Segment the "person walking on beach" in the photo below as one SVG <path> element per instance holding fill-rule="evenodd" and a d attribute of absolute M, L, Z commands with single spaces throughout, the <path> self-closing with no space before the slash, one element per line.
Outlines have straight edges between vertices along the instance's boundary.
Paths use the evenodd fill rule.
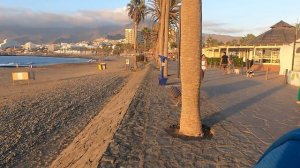
<path fill-rule="evenodd" d="M 223 52 L 223 56 L 221 58 L 220 65 L 222 66 L 224 73 L 225 75 L 226 73 L 226 72 L 228 64 L 228 55 L 227 57 L 226 52 Z"/>
<path fill-rule="evenodd" d="M 234 62 L 233 57 L 231 54 L 228 58 L 228 74 L 231 74 L 233 72 L 234 66 Z"/>
<path fill-rule="evenodd" d="M 204 78 L 205 72 L 207 68 L 207 60 L 205 55 L 203 54 L 202 55 L 201 70 L 202 68 L 201 82 Z"/>

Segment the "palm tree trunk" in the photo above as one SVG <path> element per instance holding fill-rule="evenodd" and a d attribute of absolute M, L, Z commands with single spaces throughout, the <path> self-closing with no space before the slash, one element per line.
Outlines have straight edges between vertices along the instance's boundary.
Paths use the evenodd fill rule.
<path fill-rule="evenodd" d="M 138 24 L 136 21 L 134 24 L 134 69 L 137 69 L 137 45 L 138 43 L 137 38 Z"/>
<path fill-rule="evenodd" d="M 163 52 L 166 57 L 168 56 L 168 42 L 169 36 L 168 38 L 169 34 L 169 18 L 170 4 L 170 0 L 165 0 L 165 11 L 164 22 L 165 26 L 164 33 L 164 52 Z M 164 78 L 168 78 L 168 59 L 165 60 L 164 74 Z"/>
<path fill-rule="evenodd" d="M 182 0 L 181 18 L 182 23 L 182 27 L 181 60 L 181 72 L 182 94 L 182 109 L 180 119 L 180 128 L 179 133 L 188 136 L 196 137 L 200 137 L 203 135 L 202 128 L 200 112 L 200 74 L 201 68 L 200 66 L 201 62 L 200 58 L 201 52 L 202 34 L 202 0 Z"/>
<path fill-rule="evenodd" d="M 159 43 L 158 55 L 163 55 L 164 41 L 164 32 L 165 26 L 164 22 L 165 8 L 165 0 L 163 1 L 164 0 L 160 1 L 161 5 L 161 15 L 159 20 L 160 24 L 159 29 L 159 35 L 158 39 L 159 37 L 158 41 L 159 39 L 158 45 Z"/>
<path fill-rule="evenodd" d="M 146 62 L 146 54 L 147 42 L 147 38 L 144 37 L 144 62 Z M 144 36 L 147 36 L 145 33 Z"/>

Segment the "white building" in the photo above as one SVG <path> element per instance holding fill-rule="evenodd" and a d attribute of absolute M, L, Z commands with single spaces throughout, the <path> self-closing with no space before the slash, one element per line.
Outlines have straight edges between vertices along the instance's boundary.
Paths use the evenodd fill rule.
<path fill-rule="evenodd" d="M 225 52 L 230 55 L 241 57 L 245 57 L 249 60 L 253 60 L 254 64 L 252 68 L 255 70 L 264 70 L 264 71 L 268 69 L 272 71 L 277 71 L 280 75 L 284 75 L 287 69 L 291 77 L 292 75 L 291 81 L 294 81 L 293 85 L 300 86 L 300 40 L 299 36 L 295 38 L 298 39 L 296 43 L 295 43 L 294 43 L 296 31 L 296 27 L 282 21 L 281 21 L 270 27 L 272 28 L 268 31 L 263 33 L 254 39 L 249 45 L 245 46 L 222 46 L 216 47 L 204 48 L 202 52 L 209 57 L 221 57 L 222 53 Z M 299 29 L 297 34 L 300 34 Z M 295 48 L 295 57 L 294 54 L 294 50 Z"/>
<path fill-rule="evenodd" d="M 56 51 L 60 49 L 60 45 L 56 44 L 49 44 L 51 45 L 47 45 L 48 51 L 48 52 L 52 52 Z"/>
<path fill-rule="evenodd" d="M 40 47 L 42 45 L 35 44 L 31 42 L 28 42 L 23 45 L 23 49 L 28 50 L 26 51 L 31 51 Z"/>
<path fill-rule="evenodd" d="M 130 44 L 134 44 L 134 29 L 125 29 L 125 38 L 126 42 Z M 143 36 L 141 31 L 139 29 L 137 32 L 137 42 L 140 43 L 138 44 L 143 43 Z"/>

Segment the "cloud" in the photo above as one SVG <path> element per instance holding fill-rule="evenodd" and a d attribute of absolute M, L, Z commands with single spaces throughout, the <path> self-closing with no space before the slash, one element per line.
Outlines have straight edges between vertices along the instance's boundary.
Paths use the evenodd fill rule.
<path fill-rule="evenodd" d="M 65 28 L 72 27 L 96 27 L 108 25 L 123 25 L 129 23 L 128 17 L 126 13 L 126 8 L 120 8 L 113 10 L 96 10 L 90 11 L 84 10 L 66 14 L 62 13 L 37 12 L 27 9 L 22 9 L 8 8 L 0 7 L 0 25 L 13 26 L 36 27 L 40 28 L 43 27 L 67 27 Z"/>
<path fill-rule="evenodd" d="M 246 29 L 238 28 L 233 28 L 227 25 L 229 24 L 226 23 L 210 21 L 203 21 L 203 31 L 208 33 L 221 34 L 226 34 L 231 35 L 240 34 L 246 31 L 244 30 Z"/>
<path fill-rule="evenodd" d="M 39 12 L 33 11 L 29 9 L 12 8 L 0 7 L 0 26 L 12 26 L 40 28 L 60 28 L 83 27 L 88 27 L 93 28 L 110 25 L 125 25 L 131 22 L 127 16 L 126 7 L 114 9 L 115 10 L 82 10 L 71 13 L 61 13 Z M 242 26 L 232 27 L 232 24 L 222 22 L 203 20 L 203 32 L 207 33 L 216 34 L 237 35 L 241 36 L 250 33 L 259 34 L 269 29 L 266 27 L 246 28 Z"/>
<path fill-rule="evenodd" d="M 257 35 L 258 35 L 265 32 L 265 31 L 269 30 L 269 26 L 266 25 L 253 27 L 251 28 L 249 25 L 248 27 L 245 25 L 233 27 L 229 26 L 232 24 L 222 22 L 208 21 L 203 21 L 203 32 L 213 34 L 219 34 L 230 35 L 239 36 L 243 36 L 250 33 Z M 246 27 L 248 28 L 245 28 Z"/>

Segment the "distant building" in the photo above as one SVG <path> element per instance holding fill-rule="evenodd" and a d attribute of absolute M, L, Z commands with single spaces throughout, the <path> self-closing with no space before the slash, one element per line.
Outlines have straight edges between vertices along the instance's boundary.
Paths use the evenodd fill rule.
<path fill-rule="evenodd" d="M 48 50 L 48 52 L 52 52 L 56 51 L 60 49 L 60 45 L 55 44 L 51 44 L 47 46 Z"/>
<path fill-rule="evenodd" d="M 0 43 L 0 47 L 1 49 L 12 48 L 19 48 L 21 46 L 20 43 L 17 42 L 13 40 L 7 39 L 6 39 L 2 42 L 4 43 Z"/>
<path fill-rule="evenodd" d="M 40 45 L 32 43 L 33 42 L 28 42 L 24 44 L 23 47 L 24 50 L 31 51 L 40 47 Z"/>
<path fill-rule="evenodd" d="M 221 57 L 222 53 L 225 52 L 229 55 L 241 57 L 245 57 L 249 60 L 254 63 L 251 68 L 255 70 L 265 70 L 276 71 L 283 75 L 288 72 L 287 76 L 287 80 L 290 85 L 300 86 L 300 36 L 296 37 L 296 30 L 298 35 L 300 34 L 299 30 L 297 30 L 295 26 L 290 25 L 283 21 L 281 21 L 270 27 L 271 29 L 255 38 L 249 45 L 235 46 L 224 46 L 204 48 L 202 51 L 206 56 L 211 57 Z"/>
<path fill-rule="evenodd" d="M 125 29 L 125 41 L 130 44 L 134 44 L 134 29 Z M 139 29 L 137 32 L 137 40 L 138 44 L 144 43 L 143 42 L 143 36 L 141 31 Z"/>
<path fill-rule="evenodd" d="M 221 57 L 222 53 L 226 51 L 228 55 L 231 55 L 241 57 L 245 57 L 249 60 L 253 60 L 254 63 L 253 68 L 259 70 L 264 70 L 269 69 L 273 71 L 279 71 L 279 74 L 284 74 L 286 69 L 291 70 L 294 63 L 294 72 L 295 71 L 300 71 L 300 43 L 296 43 L 295 56 L 294 62 L 293 61 L 294 38 L 295 40 L 296 27 L 293 26 L 283 21 L 281 21 L 270 27 L 271 29 L 255 38 L 249 45 L 243 46 L 224 46 L 204 48 L 202 52 L 209 57 Z M 296 40 L 300 41 L 299 35 Z"/>

